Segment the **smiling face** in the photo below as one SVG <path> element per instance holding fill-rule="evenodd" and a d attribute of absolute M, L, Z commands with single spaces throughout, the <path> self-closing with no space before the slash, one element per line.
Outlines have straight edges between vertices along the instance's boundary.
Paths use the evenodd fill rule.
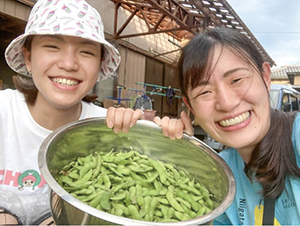
<path fill-rule="evenodd" d="M 225 47 L 216 46 L 213 52 L 211 61 L 212 69 L 208 72 L 210 76 L 209 80 L 205 82 L 201 82 L 193 89 L 189 88 L 187 94 L 190 102 L 190 106 L 197 120 L 203 129 L 216 140 L 225 145 L 239 149 L 253 149 L 264 136 L 267 132 L 269 127 L 270 114 L 268 90 L 270 87 L 270 69 L 267 63 L 262 64 L 264 71 L 262 76 L 252 67 L 235 54 Z"/>
<path fill-rule="evenodd" d="M 39 92 L 38 93 L 36 103 L 44 103 L 59 108 L 67 108 L 79 104 L 81 100 L 93 87 L 98 79 L 101 59 L 101 44 L 77 37 L 65 36 L 35 35 L 32 41 L 31 50 L 24 49 L 25 60 L 28 71 L 31 71 L 33 80 Z"/>

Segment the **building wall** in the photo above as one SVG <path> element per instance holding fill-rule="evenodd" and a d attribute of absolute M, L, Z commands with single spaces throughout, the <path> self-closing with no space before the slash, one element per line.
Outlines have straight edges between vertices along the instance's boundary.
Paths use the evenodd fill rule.
<path fill-rule="evenodd" d="M 25 5 L 15 1 L 11 0 L 0 0 L 0 13 L 2 14 L 6 14 L 12 17 L 16 18 L 16 20 L 21 20 L 25 25 L 25 21 L 27 21 L 31 8 L 31 7 Z M 0 65 L 1 73 L 0 75 L 1 85 L 0 89 L 13 88 L 14 86 L 12 80 L 12 75 L 13 75 L 17 74 L 12 70 L 10 69 L 6 63 L 4 56 L 5 49 L 7 44 L 3 43 L 0 48 Z M 15 30 L 15 37 L 16 37 L 23 32 L 21 31 Z M 1 25 L 0 28 L 1 30 Z"/>
<path fill-rule="evenodd" d="M 19 19 L 27 21 L 28 17 L 30 13 L 31 7 L 25 5 L 16 1 L 10 0 L 0 0 L 0 12 L 13 16 Z"/>
<path fill-rule="evenodd" d="M 136 82 L 141 82 L 143 83 L 145 79 L 145 72 L 146 58 L 145 56 L 141 54 L 131 50 L 124 46 L 119 46 L 119 50 L 121 55 L 121 63 L 119 67 L 119 70 L 118 83 L 128 88 L 139 89 L 141 89 L 141 86 L 136 84 Z"/>
<path fill-rule="evenodd" d="M 300 73 L 299 75 L 295 75 L 294 80 L 294 85 L 300 85 Z"/>
<path fill-rule="evenodd" d="M 274 84 L 284 84 L 285 85 L 290 84 L 288 79 L 284 79 L 280 80 L 281 79 L 277 79 L 275 80 L 271 80 L 271 83 Z"/>
<path fill-rule="evenodd" d="M 174 53 L 164 54 L 177 49 L 179 48 L 167 40 L 169 39 L 173 42 L 180 44 L 179 42 L 168 35 L 164 33 L 160 34 L 146 35 L 129 38 L 124 38 L 120 40 L 110 40 L 118 49 L 121 55 L 121 63 L 117 73 L 117 84 L 130 88 L 139 90 L 143 90 L 143 85 L 136 84 L 136 82 L 153 84 L 155 85 L 176 87 L 177 85 L 174 78 L 173 70 L 170 69 L 172 64 L 177 60 L 179 51 Z M 106 35 L 113 37 L 114 33 L 115 5 L 112 1 L 106 0 L 87 0 L 90 4 L 98 10 L 102 18 Z M 153 109 L 157 111 L 156 115 L 161 116 L 169 115 L 176 118 L 177 114 L 178 100 L 174 100 L 171 105 L 167 105 L 166 97 L 146 94 L 153 100 Z M 147 32 L 147 26 L 145 22 L 135 16 L 127 26 L 121 35 L 141 33 L 142 32 Z M 129 12 L 120 7 L 118 13 L 118 20 L 117 24 L 119 29 L 130 15 Z M 131 91 L 123 89 L 121 92 L 121 99 L 130 99 L 134 91 Z M 128 101 L 124 101 L 123 103 L 131 106 L 133 105 Z M 152 87 L 147 87 L 146 91 L 151 91 Z M 159 54 L 163 54 L 159 57 L 155 56 Z M 115 96 L 117 95 L 115 91 Z"/>
<path fill-rule="evenodd" d="M 122 39 L 123 41 L 128 42 L 137 47 L 152 54 L 152 55 L 166 53 L 179 48 L 167 40 L 170 39 L 175 43 L 180 44 L 177 40 L 175 40 L 165 33 L 160 34 L 146 35 Z M 115 5 L 111 0 L 85 0 L 98 10 L 102 18 L 106 33 L 113 36 L 114 32 Z M 147 26 L 144 20 L 140 19 L 135 16 L 134 17 L 124 30 L 121 35 L 141 33 L 142 32 L 147 32 Z M 117 20 L 118 29 L 120 28 L 130 15 L 131 14 L 120 6 L 118 13 L 118 22 Z M 173 63 L 177 58 L 177 52 L 161 56 L 161 59 Z"/>

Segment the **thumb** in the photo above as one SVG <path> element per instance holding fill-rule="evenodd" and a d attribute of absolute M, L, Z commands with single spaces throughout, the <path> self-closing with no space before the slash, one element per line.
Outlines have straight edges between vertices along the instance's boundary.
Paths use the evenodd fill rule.
<path fill-rule="evenodd" d="M 182 111 L 180 115 L 181 117 L 182 122 L 184 125 L 185 129 L 185 133 L 187 133 L 187 134 L 192 136 L 194 135 L 194 131 L 191 120 L 187 115 L 185 111 Z"/>
<path fill-rule="evenodd" d="M 160 117 L 156 116 L 155 118 L 154 116 L 153 122 L 154 122 L 159 126 L 161 127 L 162 125 L 162 121 Z"/>

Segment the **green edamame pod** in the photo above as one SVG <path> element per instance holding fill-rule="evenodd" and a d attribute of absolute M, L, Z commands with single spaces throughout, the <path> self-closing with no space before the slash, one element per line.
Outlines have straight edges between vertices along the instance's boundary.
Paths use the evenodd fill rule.
<path fill-rule="evenodd" d="M 156 160 L 156 161 L 152 159 L 149 159 L 149 160 L 151 164 L 156 170 L 157 171 L 160 178 L 160 180 L 163 184 L 166 183 L 167 177 L 166 179 L 165 169 L 166 171 L 165 167 L 160 161 Z"/>
<path fill-rule="evenodd" d="M 125 199 L 126 195 L 126 193 L 124 192 L 122 193 L 118 193 L 117 195 L 110 197 L 110 200 L 119 201 Z"/>
<path fill-rule="evenodd" d="M 161 203 L 165 205 L 169 205 L 169 201 L 168 200 L 164 198 L 158 197 L 158 201 Z"/>
<path fill-rule="evenodd" d="M 158 199 L 157 197 L 153 197 L 150 203 L 149 210 L 149 216 L 151 221 L 153 221 L 154 213 L 155 210 L 158 204 Z"/>
<path fill-rule="evenodd" d="M 106 188 L 110 189 L 111 185 L 111 182 L 108 175 L 103 175 L 103 182 Z"/>
<path fill-rule="evenodd" d="M 73 179 L 77 179 L 76 180 L 80 179 L 80 175 L 74 171 L 72 171 L 68 173 L 67 176 Z"/>
<path fill-rule="evenodd" d="M 182 205 L 180 206 L 185 206 L 189 208 L 190 209 L 191 208 L 191 204 L 187 201 L 180 197 L 176 197 L 175 199 Z"/>
<path fill-rule="evenodd" d="M 156 190 L 147 190 L 149 191 L 144 191 L 141 195 L 142 197 L 149 196 L 158 196 L 159 194 L 160 193 Z"/>
<path fill-rule="evenodd" d="M 196 195 L 201 196 L 201 192 L 195 188 L 193 187 L 188 186 L 187 184 L 179 184 L 179 187 L 192 193 Z"/>
<path fill-rule="evenodd" d="M 96 164 L 95 171 L 94 169 L 93 176 L 94 178 L 98 176 L 100 172 L 102 162 L 102 158 L 101 158 L 100 154 L 97 154 L 95 158 Z"/>
<path fill-rule="evenodd" d="M 83 168 L 81 169 L 79 173 L 81 179 L 90 169 L 92 169 L 96 167 L 96 163 L 94 161 L 90 161 L 92 162 L 85 163 Z"/>
<path fill-rule="evenodd" d="M 88 181 L 81 184 L 77 184 L 79 185 L 73 183 L 70 187 L 64 187 L 64 189 L 68 192 L 74 191 L 89 187 L 90 186 L 92 182 L 90 181 Z"/>
<path fill-rule="evenodd" d="M 123 210 L 121 209 L 116 209 L 114 215 L 119 216 L 123 216 Z"/>
<path fill-rule="evenodd" d="M 173 193 L 170 191 L 169 190 L 166 194 L 166 197 L 172 207 L 176 210 L 181 212 L 185 212 L 184 211 L 181 206 L 176 200 L 174 197 Z"/>
<path fill-rule="evenodd" d="M 103 210 L 108 211 L 110 210 L 110 197 L 112 192 L 111 191 L 107 191 L 103 193 L 100 200 L 100 205 Z"/>
<path fill-rule="evenodd" d="M 175 194 L 176 196 L 180 197 L 185 200 L 189 202 L 190 203 L 193 210 L 198 211 L 200 207 L 200 205 L 194 200 L 192 196 L 181 191 L 176 191 Z"/>
<path fill-rule="evenodd" d="M 137 204 L 141 207 L 143 207 L 145 204 L 145 200 L 142 196 L 138 196 L 137 199 Z"/>
<path fill-rule="evenodd" d="M 82 175 L 84 176 L 80 179 L 74 182 L 75 185 L 79 185 L 81 184 L 89 181 L 93 174 L 93 170 L 91 169 L 84 175 Z"/>
<path fill-rule="evenodd" d="M 133 205 L 129 205 L 128 208 L 130 214 L 132 218 L 138 220 L 142 220 L 142 219 L 139 212 L 138 212 L 137 208 Z"/>
<path fill-rule="evenodd" d="M 213 203 L 211 199 L 207 199 L 205 203 L 206 203 L 206 206 L 210 209 L 214 208 L 213 207 Z"/>
<path fill-rule="evenodd" d="M 197 217 L 203 216 L 204 215 L 206 211 L 206 207 L 204 206 L 200 208 L 197 213 Z"/>
<path fill-rule="evenodd" d="M 101 201 L 102 194 L 97 195 L 94 199 L 91 199 L 93 200 L 89 202 L 89 205 L 95 208 L 100 204 L 100 199 Z"/>

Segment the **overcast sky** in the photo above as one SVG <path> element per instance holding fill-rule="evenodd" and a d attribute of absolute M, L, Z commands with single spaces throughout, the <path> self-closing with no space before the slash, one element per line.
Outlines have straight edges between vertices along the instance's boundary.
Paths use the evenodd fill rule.
<path fill-rule="evenodd" d="M 275 62 L 277 66 L 272 68 L 277 68 L 282 66 L 300 64 L 300 0 L 227 0 L 227 1 L 247 26 Z"/>

